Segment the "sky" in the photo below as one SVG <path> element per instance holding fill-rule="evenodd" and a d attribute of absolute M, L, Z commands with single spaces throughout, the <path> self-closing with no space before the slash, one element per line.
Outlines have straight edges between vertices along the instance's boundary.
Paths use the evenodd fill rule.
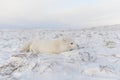
<path fill-rule="evenodd" d="M 68 28 L 72 27 L 76 28 L 87 27 L 101 26 L 105 25 L 109 25 L 120 24 L 120 0 L 0 0 L 0 28 L 55 28 L 68 27 Z"/>

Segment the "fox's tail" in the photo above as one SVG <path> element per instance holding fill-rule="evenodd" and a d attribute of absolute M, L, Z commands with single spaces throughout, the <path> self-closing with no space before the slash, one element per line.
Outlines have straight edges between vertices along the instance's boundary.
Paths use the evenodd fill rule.
<path fill-rule="evenodd" d="M 30 48 L 31 42 L 27 42 L 29 43 L 26 43 L 23 47 L 20 52 L 29 52 L 30 50 Z"/>

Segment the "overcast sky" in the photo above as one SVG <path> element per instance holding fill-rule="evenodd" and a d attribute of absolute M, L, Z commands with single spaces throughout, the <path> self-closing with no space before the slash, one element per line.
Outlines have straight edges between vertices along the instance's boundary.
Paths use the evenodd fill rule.
<path fill-rule="evenodd" d="M 120 0 L 0 0 L 0 28 L 5 28 L 24 27 L 66 27 L 64 26 L 71 27 L 89 27 L 94 26 L 109 25 L 120 24 Z"/>

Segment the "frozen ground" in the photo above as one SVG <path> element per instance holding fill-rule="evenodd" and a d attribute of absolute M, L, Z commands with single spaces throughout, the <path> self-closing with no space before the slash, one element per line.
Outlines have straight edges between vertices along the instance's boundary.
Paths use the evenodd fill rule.
<path fill-rule="evenodd" d="M 120 30 L 119 26 L 116 28 L 113 27 L 108 29 L 106 28 L 97 28 L 78 30 L 0 30 L 0 80 L 120 80 Z M 72 51 L 61 53 L 63 54 L 50 54 L 46 53 L 46 54 L 33 55 L 30 53 L 21 53 L 19 52 L 24 43 L 34 37 L 35 36 L 42 38 L 52 39 L 61 37 L 65 36 L 69 36 L 73 38 L 80 47 L 80 48 Z"/>

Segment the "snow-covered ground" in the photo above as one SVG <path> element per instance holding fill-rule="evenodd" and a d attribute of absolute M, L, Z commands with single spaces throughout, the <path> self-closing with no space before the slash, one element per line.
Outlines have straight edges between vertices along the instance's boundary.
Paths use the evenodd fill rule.
<path fill-rule="evenodd" d="M 106 28 L 93 28 L 89 29 L 73 30 L 22 30 L 0 30 L 0 80 L 120 80 L 120 26 L 116 28 L 113 27 L 108 29 Z M 79 44 L 80 48 L 72 51 L 66 52 L 59 54 L 51 54 L 45 53 L 47 54 L 42 54 L 34 55 L 29 52 L 30 53 L 20 53 L 20 50 L 24 43 L 33 38 L 36 37 L 44 38 L 49 39 L 53 39 L 61 37 L 63 37 L 66 36 L 72 37 L 77 44 Z"/>

